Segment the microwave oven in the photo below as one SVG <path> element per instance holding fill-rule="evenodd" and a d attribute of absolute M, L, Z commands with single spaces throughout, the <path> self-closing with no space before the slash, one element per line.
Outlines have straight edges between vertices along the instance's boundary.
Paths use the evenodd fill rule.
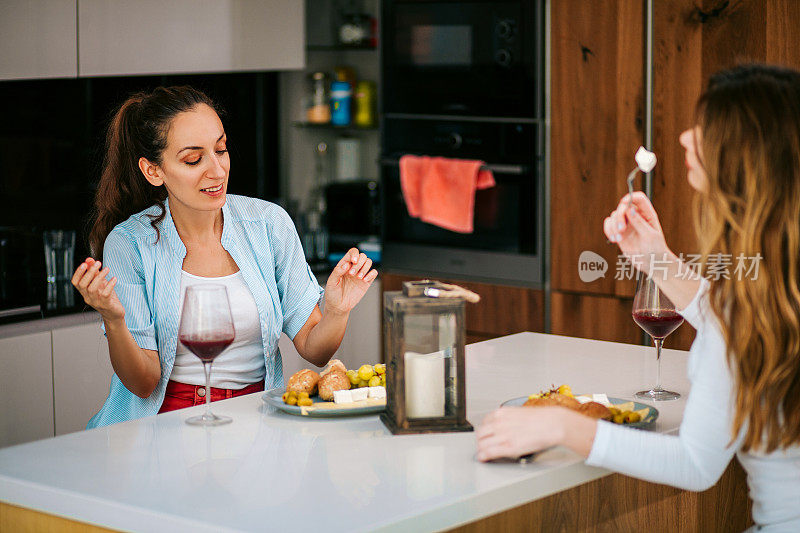
<path fill-rule="evenodd" d="M 543 0 L 488 1 L 418 0 L 388 0 L 382 13 L 383 113 L 388 117 L 398 114 L 535 118 L 543 116 L 544 53 Z"/>

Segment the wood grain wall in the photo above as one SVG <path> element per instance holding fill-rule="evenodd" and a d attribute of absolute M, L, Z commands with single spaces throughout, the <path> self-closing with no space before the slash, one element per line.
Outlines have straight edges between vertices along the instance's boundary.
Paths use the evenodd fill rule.
<path fill-rule="evenodd" d="M 601 222 L 625 193 L 624 177 L 633 165 L 633 152 L 644 140 L 645 2 L 637 0 L 608 0 L 601 2 L 562 0 L 551 3 L 551 54 L 552 58 L 551 99 L 551 240 L 552 332 L 627 342 L 632 338 L 624 323 L 631 320 L 625 301 L 633 295 L 633 282 L 613 280 L 618 248 L 605 242 Z M 800 0 L 658 0 L 653 3 L 653 148 L 660 160 L 652 175 L 651 193 L 670 247 L 677 253 L 691 254 L 698 251 L 692 219 L 693 192 L 686 180 L 684 151 L 677 141 L 681 132 L 695 125 L 694 105 L 712 73 L 741 61 L 770 62 L 800 68 Z M 578 278 L 577 259 L 582 250 L 593 250 L 609 262 L 607 277 L 585 284 Z M 684 325 L 666 341 L 671 347 L 688 349 L 695 335 L 691 327 Z"/>

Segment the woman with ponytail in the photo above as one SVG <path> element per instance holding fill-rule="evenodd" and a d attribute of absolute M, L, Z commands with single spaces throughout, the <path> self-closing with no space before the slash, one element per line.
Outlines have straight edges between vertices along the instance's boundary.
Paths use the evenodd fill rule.
<path fill-rule="evenodd" d="M 177 341 L 182 296 L 187 286 L 208 283 L 224 284 L 228 290 L 236 333 L 235 341 L 215 362 L 211 393 L 212 401 L 284 385 L 278 338 L 285 331 L 303 358 L 319 367 L 325 365 L 342 342 L 350 310 L 358 303 L 377 276 L 368 257 L 352 248 L 333 270 L 323 291 L 306 263 L 298 235 L 288 214 L 275 204 L 252 198 L 226 194 L 230 169 L 226 135 L 214 104 L 204 93 L 189 87 L 170 87 L 131 96 L 115 113 L 108 130 L 105 160 L 95 200 L 95 221 L 89 237 L 92 255 L 77 268 L 71 281 L 89 304 L 101 314 L 114 372 L 109 395 L 101 410 L 89 421 L 90 428 L 204 403 L 205 381 L 201 362 Z M 324 312 L 318 305 L 324 291 Z"/>
<path fill-rule="evenodd" d="M 636 266 L 648 274 L 652 258 L 671 258 L 667 274 L 652 277 L 697 332 L 687 363 L 691 387 L 679 435 L 662 435 L 599 422 L 563 408 L 503 408 L 487 416 L 477 433 L 480 460 L 517 456 L 561 444 L 588 458 L 587 463 L 650 481 L 698 491 L 714 486 L 735 453 L 747 473 L 757 531 L 800 532 L 800 72 L 771 66 L 745 65 L 713 75 L 697 106 L 697 125 L 681 134 L 679 141 L 686 151 L 687 179 L 695 191 L 695 228 L 706 263 L 713 253 L 759 261 L 758 274 L 725 276 L 712 280 L 684 278 L 685 267 L 667 245 L 655 209 L 644 194 L 636 192 L 630 209 L 627 195 L 604 221 L 604 233 L 627 256 L 645 259 Z"/>

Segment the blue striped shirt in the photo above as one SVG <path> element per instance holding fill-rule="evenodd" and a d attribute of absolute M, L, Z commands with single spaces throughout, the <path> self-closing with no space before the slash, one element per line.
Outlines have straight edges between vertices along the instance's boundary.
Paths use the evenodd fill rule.
<path fill-rule="evenodd" d="M 110 267 L 110 275 L 119 278 L 115 290 L 126 311 L 125 322 L 140 348 L 158 351 L 162 376 L 149 398 L 142 399 L 126 389 L 115 373 L 112 378 L 109 395 L 101 409 L 89 422 L 87 429 L 156 414 L 161 407 L 175 358 L 178 334 L 181 271 L 186 249 L 177 232 L 167 201 L 165 218 L 158 225 L 161 235 L 156 242 L 156 233 L 147 215 L 159 214 L 158 206 L 153 206 L 132 216 L 115 227 L 108 236 L 104 244 L 103 266 Z M 323 291 L 307 264 L 297 232 L 288 214 L 279 206 L 262 200 L 228 194 L 223 209 L 223 227 L 221 243 L 237 264 L 256 302 L 260 321 L 266 371 L 265 384 L 266 389 L 283 386 L 282 360 L 278 348 L 278 339 L 283 331 L 292 339 L 303 326 L 319 301 Z"/>

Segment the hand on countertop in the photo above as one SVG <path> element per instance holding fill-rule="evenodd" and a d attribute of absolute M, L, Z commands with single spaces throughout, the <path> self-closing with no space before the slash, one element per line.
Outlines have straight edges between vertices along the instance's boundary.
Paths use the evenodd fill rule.
<path fill-rule="evenodd" d="M 101 269 L 101 262 L 88 257 L 76 270 L 71 281 L 73 285 L 80 293 L 86 303 L 100 313 L 104 320 L 109 321 L 124 319 L 125 311 L 114 289 L 117 282 L 116 276 L 107 281 L 106 276 L 111 272 L 109 267 Z"/>
<path fill-rule="evenodd" d="M 337 264 L 331 273 L 326 284 L 325 295 L 325 309 L 342 313 L 348 313 L 363 297 L 378 274 L 375 269 L 371 269 L 372 260 L 355 248 L 351 248 Z"/>
<path fill-rule="evenodd" d="M 591 450 L 597 426 L 596 420 L 562 407 L 551 407 L 503 407 L 494 411 L 486 416 L 476 431 L 478 459 L 483 462 L 501 458 L 516 458 L 558 445 L 566 446 L 586 458 Z"/>

